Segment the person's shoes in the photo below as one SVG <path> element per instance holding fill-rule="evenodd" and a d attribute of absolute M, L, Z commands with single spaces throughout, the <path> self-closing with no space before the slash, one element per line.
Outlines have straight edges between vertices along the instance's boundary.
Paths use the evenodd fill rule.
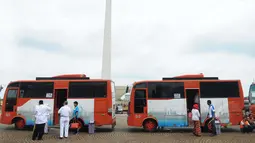
<path fill-rule="evenodd" d="M 79 133 L 77 132 L 72 133 L 75 135 L 76 135 Z"/>
<path fill-rule="evenodd" d="M 63 137 L 59 137 L 59 139 L 63 139 Z"/>
<path fill-rule="evenodd" d="M 214 134 L 210 134 L 211 137 L 217 136 Z"/>
<path fill-rule="evenodd" d="M 65 137 L 63 138 L 67 138 L 69 137 Z"/>

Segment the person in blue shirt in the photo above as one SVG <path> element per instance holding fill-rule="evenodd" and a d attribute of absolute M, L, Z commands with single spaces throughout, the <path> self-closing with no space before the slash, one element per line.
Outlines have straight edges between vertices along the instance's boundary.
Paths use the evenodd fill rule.
<path fill-rule="evenodd" d="M 211 122 L 212 128 L 212 136 L 215 136 L 216 134 L 215 119 L 215 109 L 211 102 L 211 100 L 207 100 L 207 103 L 209 107 L 209 111 L 208 116 L 210 124 Z"/>
<path fill-rule="evenodd" d="M 78 120 L 79 113 L 78 102 L 76 101 L 75 100 L 74 105 L 73 116 L 74 122 L 77 122 Z M 79 130 L 79 128 L 76 130 L 75 130 L 74 134 L 78 134 Z"/>

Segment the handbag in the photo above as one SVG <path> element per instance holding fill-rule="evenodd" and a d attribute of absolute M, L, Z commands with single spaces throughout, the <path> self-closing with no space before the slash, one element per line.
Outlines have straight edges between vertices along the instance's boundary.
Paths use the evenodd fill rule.
<path fill-rule="evenodd" d="M 73 129 L 78 129 L 79 127 L 79 123 L 78 123 L 74 121 L 72 121 L 74 122 L 70 124 L 70 128 Z"/>

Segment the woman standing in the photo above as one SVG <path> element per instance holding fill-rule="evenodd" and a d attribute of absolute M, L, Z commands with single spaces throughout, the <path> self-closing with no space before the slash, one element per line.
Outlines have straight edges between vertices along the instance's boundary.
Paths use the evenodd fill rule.
<path fill-rule="evenodd" d="M 193 134 L 199 137 L 201 136 L 201 132 L 200 119 L 199 107 L 198 104 L 194 104 L 193 106 L 192 113 L 192 120 L 194 123 Z"/>

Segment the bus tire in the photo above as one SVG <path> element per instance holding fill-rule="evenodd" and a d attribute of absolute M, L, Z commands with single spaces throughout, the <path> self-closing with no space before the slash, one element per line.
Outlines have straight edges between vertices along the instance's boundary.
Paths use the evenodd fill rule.
<path fill-rule="evenodd" d="M 157 128 L 158 125 L 157 124 L 156 120 L 152 119 L 146 119 L 145 121 L 144 119 L 143 126 L 144 130 L 147 132 L 155 132 Z"/>
<path fill-rule="evenodd" d="M 25 127 L 25 123 L 24 119 L 23 119 L 19 117 L 13 119 L 13 123 L 15 124 L 15 129 L 20 130 L 24 129 Z"/>

